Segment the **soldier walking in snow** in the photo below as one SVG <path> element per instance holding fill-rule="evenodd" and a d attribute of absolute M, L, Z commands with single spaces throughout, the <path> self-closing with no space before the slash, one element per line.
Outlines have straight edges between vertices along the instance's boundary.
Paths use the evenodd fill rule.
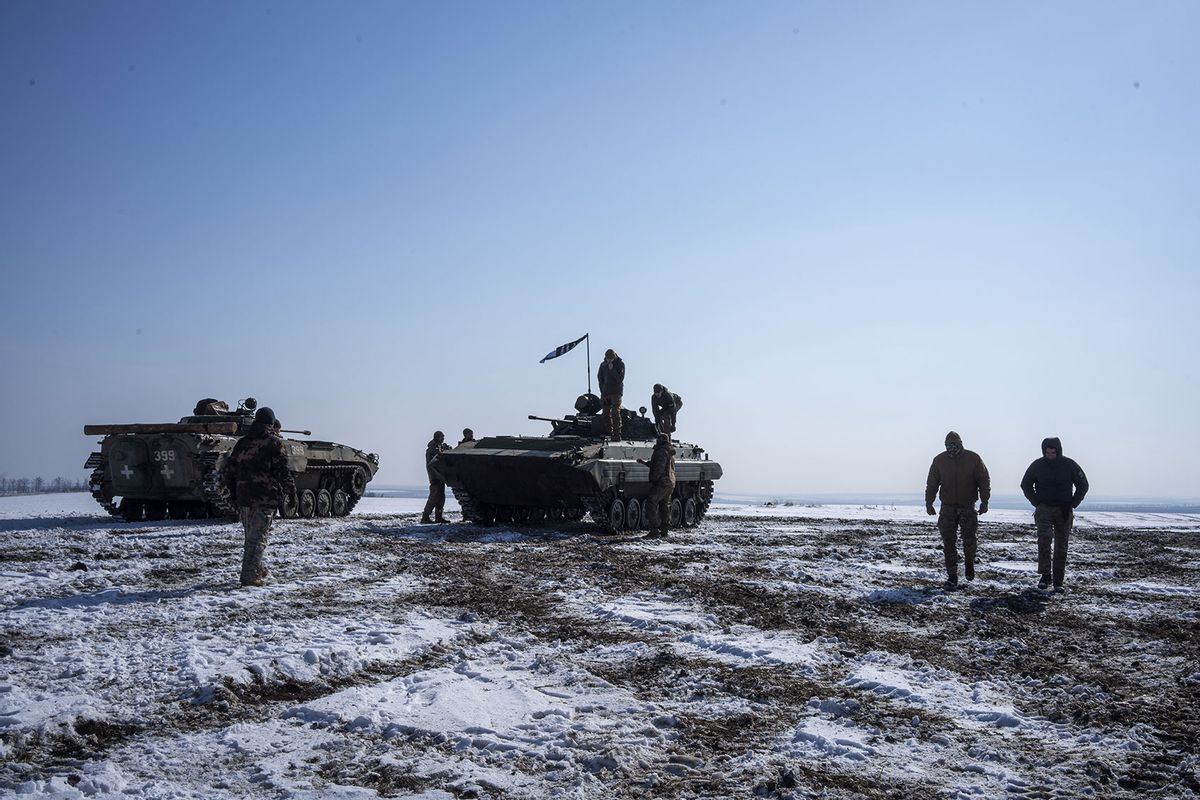
<path fill-rule="evenodd" d="M 445 480 L 436 458 L 449 448 L 444 442 L 444 433 L 440 430 L 434 432 L 433 437 L 427 445 L 425 453 L 425 463 L 429 484 L 429 493 L 420 522 L 425 524 L 446 522 L 443 516 L 445 500 Z M 431 512 L 436 516 L 431 518 Z"/>
<path fill-rule="evenodd" d="M 607 429 L 610 439 L 617 440 L 621 439 L 621 408 L 625 370 L 624 363 L 613 349 L 608 349 L 597 373 L 598 385 L 601 395 L 602 409 L 607 425 Z"/>
<path fill-rule="evenodd" d="M 280 425 L 271 407 L 260 407 L 255 414 L 254 420 L 247 432 L 235 445 L 225 463 L 222 479 L 239 514 L 245 532 L 244 547 L 240 578 L 241 585 L 262 585 L 267 574 L 263 561 L 273 514 L 283 498 L 294 496 L 296 492 L 295 480 L 288 468 L 286 449 L 279 432 Z"/>
<path fill-rule="evenodd" d="M 638 458 L 639 463 L 649 468 L 649 477 L 652 487 L 647 501 L 648 517 L 651 531 L 646 538 L 667 538 L 670 521 L 670 511 L 672 495 L 676 482 L 674 453 L 676 452 L 670 441 L 669 433 L 659 433 L 649 462 Z"/>
<path fill-rule="evenodd" d="M 957 538 L 961 530 L 966 581 L 973 580 L 977 543 L 978 515 L 987 513 L 990 496 L 990 476 L 981 458 L 977 453 L 964 449 L 961 437 L 952 430 L 945 438 L 945 451 L 934 457 L 928 474 L 925 497 L 927 514 L 932 515 L 936 513 L 933 502 L 940 489 L 941 508 L 937 523 L 942 539 L 945 566 L 947 574 L 946 589 L 952 589 L 958 586 L 957 557 Z M 979 502 L 978 512 L 974 505 L 977 498 Z"/>
<path fill-rule="evenodd" d="M 1038 538 L 1038 556 L 1039 588 L 1044 590 L 1052 584 L 1056 592 L 1063 589 L 1068 540 L 1073 524 L 1073 512 L 1082 502 L 1090 486 L 1083 471 L 1075 461 L 1063 456 L 1060 439 L 1050 436 L 1042 441 L 1043 456 L 1030 464 L 1021 483 L 1022 492 L 1035 508 L 1034 516 Z"/>

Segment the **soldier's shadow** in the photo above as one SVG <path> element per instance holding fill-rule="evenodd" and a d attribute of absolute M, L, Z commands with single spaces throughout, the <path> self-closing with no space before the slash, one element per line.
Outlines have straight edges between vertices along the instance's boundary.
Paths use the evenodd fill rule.
<path fill-rule="evenodd" d="M 1049 604 L 1050 595 L 1040 590 L 1032 588 L 1027 588 L 1022 590 L 1009 592 L 995 597 L 983 597 L 972 600 L 970 604 L 971 609 L 983 613 L 1004 610 L 1017 614 L 1035 614 L 1043 612 Z"/>

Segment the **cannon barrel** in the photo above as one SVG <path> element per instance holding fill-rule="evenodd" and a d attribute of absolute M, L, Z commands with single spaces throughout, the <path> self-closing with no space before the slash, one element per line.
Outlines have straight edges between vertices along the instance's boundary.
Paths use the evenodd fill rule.
<path fill-rule="evenodd" d="M 202 423 L 150 423 L 128 424 L 84 425 L 84 434 L 105 436 L 115 434 L 138 433 L 187 433 L 226 434 L 231 435 L 237 433 L 238 423 L 232 422 Z"/>
<path fill-rule="evenodd" d="M 281 433 L 291 433 L 303 435 L 311 435 L 311 431 L 305 430 L 281 429 Z"/>

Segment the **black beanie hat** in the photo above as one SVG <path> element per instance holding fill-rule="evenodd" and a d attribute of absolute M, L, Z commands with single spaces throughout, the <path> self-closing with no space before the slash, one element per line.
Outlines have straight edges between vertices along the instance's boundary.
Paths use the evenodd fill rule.
<path fill-rule="evenodd" d="M 272 426 L 276 423 L 277 419 L 272 409 L 264 406 L 257 409 L 254 418 L 254 422 L 266 426 Z"/>

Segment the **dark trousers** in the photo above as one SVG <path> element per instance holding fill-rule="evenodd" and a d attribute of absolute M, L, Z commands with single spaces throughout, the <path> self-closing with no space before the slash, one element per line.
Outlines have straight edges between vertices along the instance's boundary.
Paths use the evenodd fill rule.
<path fill-rule="evenodd" d="M 676 414 L 673 412 L 664 412 L 656 417 L 655 427 L 658 432 L 667 433 L 674 433 L 676 429 Z"/>
<path fill-rule="evenodd" d="M 961 531 L 964 559 L 968 576 L 973 576 L 977 544 L 978 515 L 973 505 L 942 504 L 938 520 L 938 526 L 942 539 L 945 565 L 948 577 L 953 580 L 957 580 L 957 538 Z"/>
<path fill-rule="evenodd" d="M 602 410 L 606 423 L 609 437 L 614 440 L 621 439 L 621 407 L 622 395 L 606 394 L 602 396 Z"/>
<path fill-rule="evenodd" d="M 653 484 L 646 503 L 648 522 L 648 526 L 651 530 L 666 534 L 670 523 L 670 511 L 673 489 L 673 485 L 667 482 Z"/>
<path fill-rule="evenodd" d="M 439 520 L 443 519 L 443 513 L 445 502 L 445 482 L 440 482 L 430 481 L 429 495 L 423 511 L 423 518 L 429 520 L 431 513 L 436 512 L 436 519 Z"/>
<path fill-rule="evenodd" d="M 1069 536 L 1073 525 L 1073 513 L 1071 509 L 1057 506 L 1039 505 L 1035 510 L 1034 516 L 1038 538 L 1038 573 L 1045 577 L 1051 577 L 1054 585 L 1061 586 L 1064 580 Z"/>

